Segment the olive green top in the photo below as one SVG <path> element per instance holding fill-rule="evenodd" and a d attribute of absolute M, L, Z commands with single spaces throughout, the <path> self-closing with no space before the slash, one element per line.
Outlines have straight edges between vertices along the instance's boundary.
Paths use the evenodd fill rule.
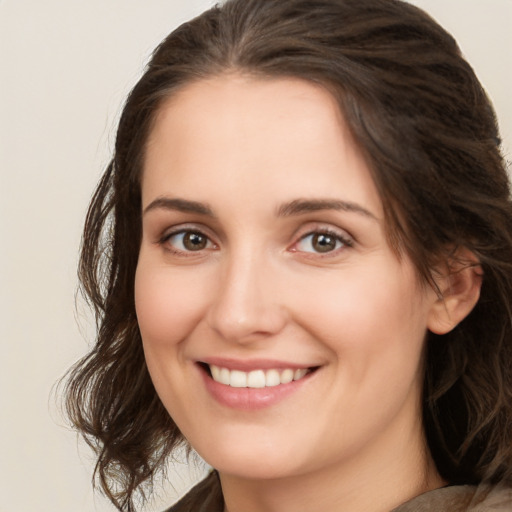
<path fill-rule="evenodd" d="M 482 486 L 459 485 L 446 487 L 427 492 L 395 508 L 392 512 L 512 512 L 512 488 L 498 485 L 494 487 Z M 164 512 L 224 512 L 224 504 L 220 482 L 216 472 L 212 471 L 208 476 L 194 487 L 177 503 Z"/>

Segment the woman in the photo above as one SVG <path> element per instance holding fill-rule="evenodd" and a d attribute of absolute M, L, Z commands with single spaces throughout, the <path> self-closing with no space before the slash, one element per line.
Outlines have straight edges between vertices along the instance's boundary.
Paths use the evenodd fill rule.
<path fill-rule="evenodd" d="M 103 489 L 119 510 L 134 511 L 134 496 L 180 444 L 191 446 L 216 470 L 171 510 L 229 511 L 318 510 L 328 511 L 511 510 L 512 469 L 512 203 L 492 106 L 453 39 L 421 10 L 397 0 L 230 0 L 178 28 L 158 47 L 143 77 L 129 96 L 120 121 L 114 156 L 91 203 L 84 234 L 80 270 L 83 287 L 97 314 L 99 327 L 95 350 L 76 366 L 68 383 L 67 406 L 72 422 L 98 452 L 97 472 Z"/>

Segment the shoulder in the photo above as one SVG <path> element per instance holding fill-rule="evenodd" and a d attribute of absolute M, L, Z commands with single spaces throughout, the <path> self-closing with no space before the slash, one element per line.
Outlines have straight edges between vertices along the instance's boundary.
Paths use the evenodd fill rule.
<path fill-rule="evenodd" d="M 463 485 L 465 486 L 451 486 L 428 492 L 417 497 L 395 509 L 391 512 L 430 512 L 434 510 L 437 512 L 512 512 L 512 488 L 504 485 L 489 486 L 485 485 L 475 486 Z"/>
<path fill-rule="evenodd" d="M 487 486 L 479 486 L 476 490 L 467 510 L 467 512 L 485 512 L 489 511 L 496 512 L 512 512 L 512 487 L 501 485 L 491 487 Z"/>
<path fill-rule="evenodd" d="M 494 486 L 465 486 L 450 486 L 428 492 L 421 495 L 396 508 L 391 512 L 512 512 L 512 487 L 500 485 Z M 224 505 L 220 483 L 217 472 L 213 471 L 194 487 L 178 502 L 164 512 L 223 512 Z"/>
<path fill-rule="evenodd" d="M 223 512 L 224 505 L 220 483 L 217 472 L 212 471 L 207 477 L 196 485 L 182 498 L 175 504 L 164 512 Z"/>

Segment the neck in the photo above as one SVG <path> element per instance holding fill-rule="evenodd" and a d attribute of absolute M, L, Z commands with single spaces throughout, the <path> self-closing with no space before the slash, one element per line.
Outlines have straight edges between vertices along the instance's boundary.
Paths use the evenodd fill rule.
<path fill-rule="evenodd" d="M 220 473 L 220 476 L 227 512 L 288 512 L 321 510 L 325 512 L 338 512 L 344 510 L 355 512 L 388 512 L 405 502 L 423 493 L 445 485 L 437 471 L 424 441 L 424 437 L 420 428 L 421 435 L 404 435 L 393 451 L 389 449 L 389 445 L 384 442 L 380 450 L 375 446 L 370 447 L 365 454 L 358 453 L 358 457 L 317 471 L 306 472 L 292 476 L 268 479 L 249 479 Z"/>

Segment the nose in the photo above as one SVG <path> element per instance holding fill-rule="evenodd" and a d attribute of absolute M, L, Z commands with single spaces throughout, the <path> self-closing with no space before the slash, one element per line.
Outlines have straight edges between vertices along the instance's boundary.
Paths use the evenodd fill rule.
<path fill-rule="evenodd" d="M 223 338 L 231 342 L 245 344 L 266 339 L 280 332 L 287 323 L 288 313 L 285 304 L 280 303 L 279 280 L 276 275 L 276 270 L 262 255 L 237 255 L 223 262 L 218 286 L 208 312 L 208 325 Z"/>

